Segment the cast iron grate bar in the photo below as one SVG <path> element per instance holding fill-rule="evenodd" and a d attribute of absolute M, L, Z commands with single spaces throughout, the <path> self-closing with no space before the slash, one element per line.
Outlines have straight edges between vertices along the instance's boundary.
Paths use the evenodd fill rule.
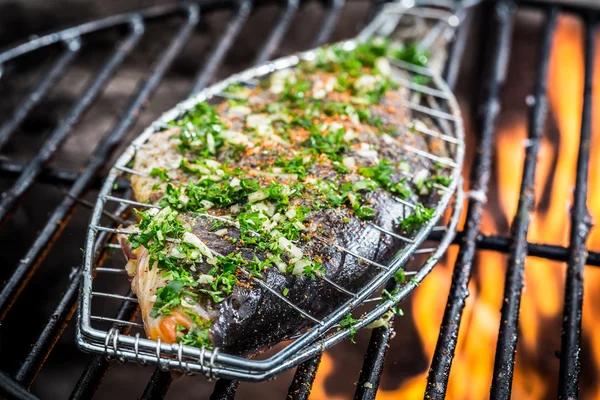
<path fill-rule="evenodd" d="M 162 53 L 147 79 L 141 83 L 117 123 L 103 139 L 92 154 L 86 167 L 72 186 L 68 194 L 58 206 L 26 255 L 21 261 L 0 292 L 0 321 L 4 317 L 43 259 L 55 237 L 59 235 L 70 217 L 70 213 L 76 203 L 75 199 L 80 197 L 87 189 L 90 183 L 118 145 L 131 126 L 137 119 L 143 106 L 159 84 L 167 69 L 187 41 L 198 21 L 198 7 L 194 5 L 186 7 L 188 16 L 186 23 L 181 27 L 167 49 Z"/>
<path fill-rule="evenodd" d="M 0 371 L 0 397 L 4 398 L 24 400 L 38 400 L 38 398 L 29 392 L 24 388 L 16 382 L 8 375 Z"/>
<path fill-rule="evenodd" d="M 322 45 L 328 42 L 335 28 L 340 17 L 342 11 L 345 4 L 345 0 L 329 0 L 329 7 L 327 12 L 322 23 L 322 26 L 314 41 L 313 42 L 311 47 L 317 47 Z"/>
<path fill-rule="evenodd" d="M 48 321 L 40 335 L 32 347 L 31 350 L 21 365 L 15 376 L 15 380 L 28 388 L 34 380 L 56 342 L 69 322 L 76 308 L 76 301 L 79 290 L 79 286 L 82 276 L 81 271 L 78 270 L 69 283 L 67 290 L 62 295 L 60 302 Z"/>
<path fill-rule="evenodd" d="M 451 286 L 447 304 L 427 381 L 425 398 L 441 398 L 445 396 L 452 360 L 455 351 L 462 314 L 467 296 L 472 264 L 476 250 L 476 240 L 480 229 L 485 195 L 470 198 L 465 225 L 466 227 L 453 273 Z M 477 130 L 479 141 L 476 150 L 476 157 L 472 168 L 471 187 L 473 192 L 485 194 L 489 186 L 493 140 L 496 118 L 499 112 L 499 96 L 505 79 L 509 55 L 515 7 L 510 1 L 494 4 L 493 13 L 497 21 L 496 34 L 493 40 L 491 63 L 492 67 L 486 80 L 487 84 L 485 99 L 478 120 Z"/>
<path fill-rule="evenodd" d="M 153 373 L 141 397 L 142 400 L 162 400 L 165 396 L 171 384 L 173 379 L 171 373 L 167 371 L 162 371 L 158 368 L 156 368 Z"/>
<path fill-rule="evenodd" d="M 322 354 L 320 354 L 303 362 L 297 367 L 293 378 L 288 390 L 287 399 L 302 400 L 308 400 L 310 395 L 313 383 L 317 373 L 317 371 L 321 361 Z"/>
<path fill-rule="evenodd" d="M 597 16 L 592 14 L 586 20 L 585 51 L 585 72 L 581 129 L 577 165 L 576 183 L 572 210 L 569 255 L 567 269 L 561 343 L 558 395 L 559 399 L 576 399 L 579 394 L 580 350 L 583 290 L 583 282 L 584 268 L 587 256 L 586 242 L 592 223 L 590 215 L 586 204 L 588 187 L 588 171 L 590 152 L 593 87 L 595 36 L 596 21 L 592 19 Z"/>
<path fill-rule="evenodd" d="M 76 180 L 79 174 L 79 172 L 75 170 L 65 168 L 45 167 L 41 169 L 35 183 L 39 183 L 55 185 L 72 185 Z M 17 163 L 0 161 L 0 169 L 3 178 L 16 179 L 21 175 L 24 169 L 24 165 Z M 97 175 L 92 183 L 92 188 L 100 188 L 105 178 L 103 175 Z M 121 180 L 117 182 L 117 190 L 121 191 L 130 185 L 126 182 Z"/>
<path fill-rule="evenodd" d="M 16 129 L 27 116 L 32 109 L 40 102 L 54 85 L 67 67 L 79 52 L 81 45 L 79 37 L 71 40 L 63 42 L 66 48 L 54 63 L 50 69 L 45 73 L 34 88 L 30 91 L 21 104 L 18 105 L 10 119 L 0 126 L 0 150 L 4 147 L 9 140 Z M 0 73 L 3 65 L 0 62 Z"/>
<path fill-rule="evenodd" d="M 221 63 L 245 24 L 252 10 L 253 5 L 251 0 L 240 0 L 236 16 L 229 24 L 227 30 L 209 58 L 201 72 L 198 75 L 190 92 L 190 96 L 195 94 L 202 90 L 213 78 L 218 67 Z"/>
<path fill-rule="evenodd" d="M 227 400 L 235 398 L 236 392 L 239 385 L 239 381 L 223 379 L 220 379 L 216 381 L 213 392 L 210 397 L 210 400 Z"/>
<path fill-rule="evenodd" d="M 528 256 L 535 257 L 564 262 L 568 261 L 568 257 L 569 249 L 565 247 L 557 245 L 535 243 L 527 242 L 528 251 Z M 505 253 L 510 253 L 511 239 L 507 237 L 495 235 L 485 235 L 480 233 L 476 239 L 477 248 L 484 250 L 492 250 Z M 600 252 L 588 251 L 587 265 L 596 267 L 600 266 Z M 459 231 L 454 239 L 453 243 L 457 244 L 461 243 L 465 235 L 465 231 Z M 427 239 L 432 240 L 439 241 L 441 236 L 437 232 L 433 232 Z"/>
<path fill-rule="evenodd" d="M 89 107 L 103 90 L 111 76 L 113 75 L 129 53 L 133 50 L 142 36 L 144 29 L 142 19 L 138 16 L 131 19 L 131 33 L 119 44 L 114 52 L 76 100 L 67 115 L 59 125 L 44 142 L 36 155 L 24 168 L 22 173 L 9 189 L 3 193 L 0 203 L 0 224 L 4 221 L 16 204 L 17 200 L 31 187 L 42 168 L 56 153 L 74 126 Z M 77 47 L 81 46 L 78 41 Z"/>
<path fill-rule="evenodd" d="M 534 195 L 535 175 L 538 153 L 547 115 L 547 81 L 552 45 L 558 12 L 558 8 L 552 8 L 546 11 L 543 40 L 539 56 L 539 66 L 534 93 L 535 102 L 530 111 L 528 122 L 528 145 L 526 149 L 518 206 L 511 228 L 511 237 L 513 244 L 506 272 L 504 293 L 501 314 L 501 320 L 496 350 L 494 369 L 491 388 L 491 399 L 510 399 L 514 367 L 514 362 L 518 339 L 518 328 L 520 301 L 524 282 L 524 271 L 527 254 L 527 235 L 535 200 Z"/>
<path fill-rule="evenodd" d="M 389 342 L 392 336 L 392 326 L 394 322 L 394 314 L 387 323 L 390 327 L 381 327 L 374 329 L 371 335 L 368 347 L 364 357 L 363 365 L 361 369 L 354 397 L 355 400 L 362 399 L 374 399 L 378 390 L 381 376 L 389 347 Z M 399 289 L 401 287 L 393 280 L 387 283 L 386 289 L 391 292 L 395 289 Z"/>
<path fill-rule="evenodd" d="M 295 15 L 299 5 L 299 0 L 286 0 L 286 4 L 285 9 L 276 24 L 270 35 L 254 60 L 254 65 L 261 64 L 269 60 L 278 48 Z"/>

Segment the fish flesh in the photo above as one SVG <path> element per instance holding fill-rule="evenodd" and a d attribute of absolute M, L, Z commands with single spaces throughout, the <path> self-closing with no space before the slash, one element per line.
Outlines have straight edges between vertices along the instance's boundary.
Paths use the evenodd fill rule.
<path fill-rule="evenodd" d="M 226 353 L 247 356 L 256 354 L 324 318 L 381 272 L 380 266 L 366 260 L 386 265 L 405 244 L 373 227 L 410 235 L 431 218 L 438 186 L 451 184 L 444 167 L 405 149 L 410 148 L 426 151 L 441 146 L 415 131 L 415 123 L 429 124 L 406 107 L 411 95 L 408 89 L 397 83 L 402 73 L 390 65 L 389 59 L 396 57 L 413 63 L 416 49 L 394 45 L 383 39 L 375 39 L 352 48 L 336 44 L 318 49 L 314 59 L 302 61 L 296 67 L 279 70 L 262 79 L 256 87 L 240 84 L 229 85 L 223 94 L 225 100 L 217 104 L 202 102 L 169 127 L 151 136 L 137 151 L 130 167 L 138 173 L 130 176 L 135 200 L 150 205 L 135 211 L 139 221 L 118 238 L 127 259 L 126 269 L 139 302 L 147 336 L 165 342 L 220 349 Z M 409 209 L 401 200 L 418 205 Z M 302 314 L 290 303 L 309 314 Z"/>

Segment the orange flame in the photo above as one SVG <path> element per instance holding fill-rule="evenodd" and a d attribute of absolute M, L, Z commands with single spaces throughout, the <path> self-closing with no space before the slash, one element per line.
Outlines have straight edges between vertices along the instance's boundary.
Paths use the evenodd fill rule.
<path fill-rule="evenodd" d="M 555 34 L 549 72 L 548 93 L 550 115 L 539 151 L 535 187 L 536 205 L 529 231 L 528 240 L 535 243 L 548 243 L 567 246 L 571 219 L 569 213 L 574 186 L 581 119 L 584 72 L 583 57 L 583 27 L 577 19 L 560 16 Z M 513 399 L 538 399 L 556 396 L 559 362 L 553 352 L 559 349 L 564 289 L 564 263 L 528 257 L 525 264 L 525 287 L 522 296 L 519 327 L 520 332 L 513 385 Z M 446 395 L 450 399 L 483 399 L 489 397 L 502 302 L 507 256 L 496 252 L 479 251 L 473 267 L 474 275 L 471 282 Z M 519 117 L 499 124 L 496 147 L 496 175 L 492 183 L 497 185 L 497 208 L 507 220 L 511 221 L 516 212 L 524 159 L 527 115 L 523 112 Z M 449 250 L 447 259 L 439 264 L 413 295 L 412 315 L 426 359 L 431 360 L 435 348 L 458 249 L 454 247 Z M 583 310 L 582 353 L 593 360 L 594 366 L 588 366 L 588 371 L 598 371 L 600 364 L 600 339 L 596 333 L 600 320 L 599 268 L 586 268 Z M 588 205 L 592 215 L 600 216 L 600 118 L 594 118 L 591 152 Z M 407 380 L 393 383 L 400 386 L 392 390 L 380 389 L 376 398 L 383 400 L 402 398 L 418 399 L 423 397 L 428 369 Z M 313 389 L 312 399 L 328 398 L 324 382 L 333 375 L 332 359 L 325 355 Z M 489 205 L 484 214 L 482 229 L 486 233 L 499 231 L 497 212 Z M 588 398 L 600 398 L 600 378 L 582 384 L 581 394 Z M 600 89 L 600 40 L 597 40 L 596 56 L 595 93 Z M 590 249 L 600 250 L 600 228 L 591 232 L 589 244 Z M 595 101 L 592 115 L 600 117 L 600 101 Z M 548 132 L 556 132 L 558 139 L 551 136 Z"/>

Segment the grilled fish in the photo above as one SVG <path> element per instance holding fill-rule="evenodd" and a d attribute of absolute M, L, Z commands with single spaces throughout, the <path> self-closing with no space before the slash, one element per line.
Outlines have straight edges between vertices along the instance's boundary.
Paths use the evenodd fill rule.
<path fill-rule="evenodd" d="M 154 134 L 136 153 L 132 168 L 139 173 L 130 177 L 135 199 L 150 206 L 136 211 L 140 221 L 119 238 L 128 262 L 126 267 L 139 302 L 147 334 L 152 339 L 210 348 L 217 347 L 230 354 L 253 355 L 325 317 L 380 272 L 380 268 L 340 249 L 347 249 L 363 258 L 386 264 L 404 245 L 373 227 L 409 234 L 431 218 L 432 212 L 428 207 L 436 196 L 434 186 L 450 184 L 443 168 L 405 149 L 411 148 L 429 151 L 432 145 L 412 129 L 415 117 L 406 106 L 410 92 L 397 83 L 399 72 L 391 68 L 388 57 L 414 58 L 414 49 L 395 48 L 383 40 L 374 40 L 351 49 L 337 44 L 317 50 L 315 58 L 288 69 L 276 71 L 253 88 L 242 85 L 229 85 L 220 104 L 200 103 L 170 128 Z M 418 204 L 414 209 L 407 208 L 399 199 Z M 291 303 L 310 314 L 303 316 Z"/>

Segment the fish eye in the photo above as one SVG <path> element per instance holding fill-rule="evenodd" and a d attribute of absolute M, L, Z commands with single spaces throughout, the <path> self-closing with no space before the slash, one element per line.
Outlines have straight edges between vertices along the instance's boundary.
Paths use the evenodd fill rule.
<path fill-rule="evenodd" d="M 240 309 L 241 305 L 240 301 L 236 298 L 233 298 L 231 301 L 231 305 L 233 309 L 234 310 L 236 311 Z"/>

